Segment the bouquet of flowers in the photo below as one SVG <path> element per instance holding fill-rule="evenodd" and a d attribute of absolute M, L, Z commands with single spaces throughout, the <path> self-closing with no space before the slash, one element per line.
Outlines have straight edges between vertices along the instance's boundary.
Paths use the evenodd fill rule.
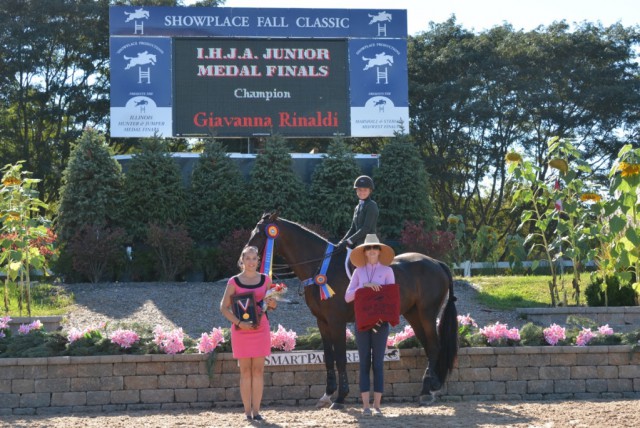
<path fill-rule="evenodd" d="M 286 284 L 282 283 L 272 283 L 270 288 L 267 291 L 265 295 L 265 299 L 271 298 L 277 301 L 284 302 L 290 302 L 282 296 L 287 292 L 287 288 Z"/>

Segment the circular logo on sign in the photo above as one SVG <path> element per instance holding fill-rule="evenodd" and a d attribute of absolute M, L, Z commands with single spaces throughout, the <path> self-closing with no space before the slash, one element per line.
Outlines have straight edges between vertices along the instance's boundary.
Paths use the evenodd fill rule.
<path fill-rule="evenodd" d="M 278 236 L 279 232 L 279 231 L 278 227 L 275 224 L 271 224 L 267 226 L 266 231 L 267 235 L 271 238 L 275 238 Z"/>
<path fill-rule="evenodd" d="M 319 274 L 314 277 L 314 282 L 318 285 L 323 285 L 327 282 L 327 278 L 326 275 L 320 274 Z"/>

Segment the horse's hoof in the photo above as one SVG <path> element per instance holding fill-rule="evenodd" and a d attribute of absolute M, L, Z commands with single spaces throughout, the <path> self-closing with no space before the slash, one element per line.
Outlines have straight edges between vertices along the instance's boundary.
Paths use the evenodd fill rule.
<path fill-rule="evenodd" d="M 420 396 L 419 401 L 419 406 L 421 407 L 425 406 L 429 406 L 435 403 L 436 401 L 437 395 L 435 392 L 431 392 L 430 395 L 430 399 L 424 400 L 422 400 L 422 397 L 424 396 Z"/>
<path fill-rule="evenodd" d="M 331 410 L 343 410 L 345 407 L 345 405 L 341 403 L 334 402 L 330 407 Z"/>
<path fill-rule="evenodd" d="M 318 401 L 316 404 L 316 408 L 325 408 L 331 406 L 332 404 L 331 397 L 326 394 L 324 394 Z"/>

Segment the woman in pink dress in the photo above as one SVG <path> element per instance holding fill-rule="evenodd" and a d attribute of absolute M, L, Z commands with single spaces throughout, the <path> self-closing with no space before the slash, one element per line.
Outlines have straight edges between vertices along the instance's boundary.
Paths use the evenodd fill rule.
<path fill-rule="evenodd" d="M 259 253 L 256 247 L 250 246 L 243 249 L 238 264 L 243 272 L 229 279 L 220 306 L 221 313 L 233 324 L 231 328 L 231 341 L 234 358 L 238 359 L 240 370 L 240 392 L 247 420 L 263 421 L 263 417 L 259 414 L 264 385 L 264 373 L 265 357 L 270 355 L 271 346 L 270 339 L 270 325 L 264 311 L 257 309 L 259 320 L 257 325 L 236 316 L 232 309 L 232 297 L 238 294 L 253 293 L 256 304 L 256 308 L 261 307 L 276 309 L 276 300 L 263 298 L 271 283 L 271 279 L 267 276 L 258 272 L 259 262 Z M 242 298 L 237 304 L 243 303 Z"/>

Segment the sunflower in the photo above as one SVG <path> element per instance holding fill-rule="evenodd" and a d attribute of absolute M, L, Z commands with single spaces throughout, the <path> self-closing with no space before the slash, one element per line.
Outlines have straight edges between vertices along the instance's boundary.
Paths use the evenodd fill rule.
<path fill-rule="evenodd" d="M 624 177 L 631 177 L 640 174 L 640 164 L 633 164 L 625 162 L 621 162 L 618 168 L 621 172 L 621 176 Z"/>
<path fill-rule="evenodd" d="M 594 202 L 598 203 L 601 199 L 601 196 L 595 193 L 583 193 L 580 198 L 582 202 L 589 202 L 587 201 Z"/>
<path fill-rule="evenodd" d="M 21 180 L 15 177 L 8 176 L 10 177 L 6 177 L 3 181 L 2 184 L 6 187 L 14 185 L 19 185 L 21 184 Z"/>
<path fill-rule="evenodd" d="M 16 212 L 8 212 L 6 216 L 6 220 L 8 221 L 13 220 L 15 221 L 20 220 L 20 214 Z"/>
<path fill-rule="evenodd" d="M 565 175 L 568 171 L 569 167 L 567 161 L 563 159 L 557 158 L 553 159 L 549 161 L 549 166 L 550 166 L 560 171 Z"/>
<path fill-rule="evenodd" d="M 522 156 L 519 154 L 515 152 L 510 152 L 506 154 L 505 158 L 506 162 L 511 163 L 518 163 L 522 162 Z"/>

